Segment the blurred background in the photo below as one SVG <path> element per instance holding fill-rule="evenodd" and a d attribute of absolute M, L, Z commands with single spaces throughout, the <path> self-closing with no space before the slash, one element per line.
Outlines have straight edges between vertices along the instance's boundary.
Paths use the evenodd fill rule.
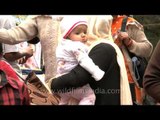
<path fill-rule="evenodd" d="M 144 30 L 147 37 L 153 45 L 155 48 L 155 46 L 160 39 L 160 15 L 133 15 L 134 18 L 138 21 L 144 26 Z"/>
<path fill-rule="evenodd" d="M 158 40 L 160 40 L 160 15 L 130 15 L 133 17 L 138 21 L 144 26 L 144 30 L 146 34 L 147 37 L 153 45 L 155 48 L 156 43 L 157 45 Z M 17 24 L 18 24 L 25 20 L 27 16 L 28 15 L 13 15 L 16 19 L 17 20 Z"/>

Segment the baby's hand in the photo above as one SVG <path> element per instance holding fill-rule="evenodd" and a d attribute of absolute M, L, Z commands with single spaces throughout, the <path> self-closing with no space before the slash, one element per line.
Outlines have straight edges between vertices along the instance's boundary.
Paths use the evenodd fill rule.
<path fill-rule="evenodd" d="M 78 47 L 77 51 L 74 52 L 74 56 L 75 55 L 77 60 L 80 61 L 84 56 L 85 58 L 85 56 L 87 53 L 81 49 L 79 48 Z"/>

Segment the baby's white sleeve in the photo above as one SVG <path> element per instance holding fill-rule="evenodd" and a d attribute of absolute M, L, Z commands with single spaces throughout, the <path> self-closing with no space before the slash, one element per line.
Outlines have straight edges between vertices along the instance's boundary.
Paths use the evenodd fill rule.
<path fill-rule="evenodd" d="M 93 78 L 97 81 L 101 80 L 105 73 L 103 70 L 102 70 L 96 65 L 95 64 L 92 59 L 88 56 L 86 56 L 80 60 L 79 64 L 89 72 L 91 73 Z"/>
<path fill-rule="evenodd" d="M 105 73 L 103 70 L 102 70 L 96 65 L 95 64 L 92 59 L 88 56 L 87 52 L 81 50 L 80 49 L 78 53 L 77 51 L 76 57 L 77 55 L 77 59 L 80 65 L 89 72 L 96 81 L 97 81 L 101 80 Z"/>

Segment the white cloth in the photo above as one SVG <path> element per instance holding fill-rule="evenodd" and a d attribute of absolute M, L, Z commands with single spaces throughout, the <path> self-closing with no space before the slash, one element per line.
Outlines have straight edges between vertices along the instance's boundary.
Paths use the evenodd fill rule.
<path fill-rule="evenodd" d="M 88 22 L 88 28 L 89 34 L 88 32 L 89 36 L 95 37 L 93 38 L 95 39 L 106 39 L 112 41 L 113 41 L 112 35 L 111 32 L 111 26 L 113 17 L 110 15 L 98 15 L 94 16 L 87 16 Z"/>

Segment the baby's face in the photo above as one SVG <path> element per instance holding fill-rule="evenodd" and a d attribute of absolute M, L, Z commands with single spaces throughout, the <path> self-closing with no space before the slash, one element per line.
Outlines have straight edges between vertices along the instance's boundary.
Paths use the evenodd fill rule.
<path fill-rule="evenodd" d="M 68 36 L 69 39 L 75 41 L 79 41 L 85 43 L 87 40 L 87 26 L 85 25 L 78 25 L 78 26 L 74 28 L 70 34 Z"/>

